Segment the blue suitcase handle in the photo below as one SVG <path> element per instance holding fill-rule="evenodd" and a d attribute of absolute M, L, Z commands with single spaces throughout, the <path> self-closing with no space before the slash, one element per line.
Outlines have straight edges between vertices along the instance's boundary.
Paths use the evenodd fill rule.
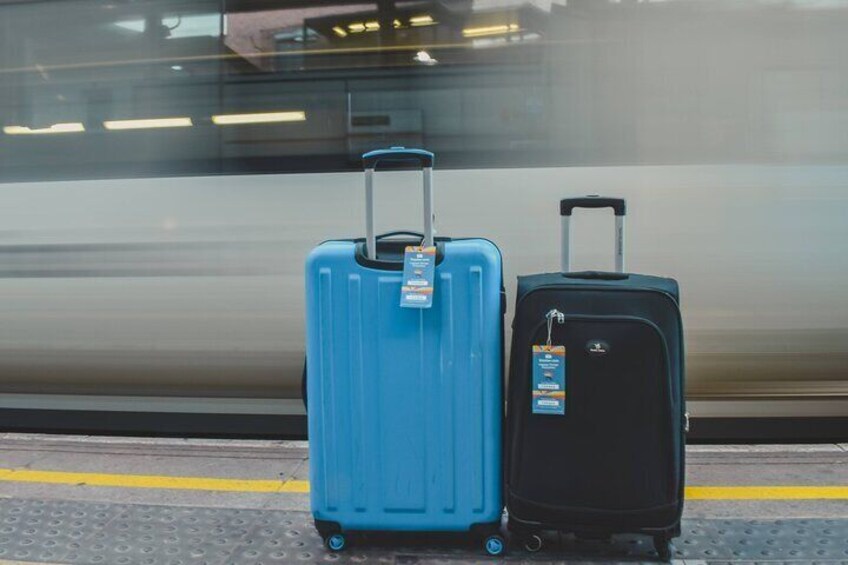
<path fill-rule="evenodd" d="M 395 231 L 387 232 L 380 234 L 376 236 L 376 240 L 378 241 L 399 236 L 410 236 L 422 240 L 424 239 L 424 234 L 420 232 L 404 230 L 397 230 Z"/>
<path fill-rule="evenodd" d="M 434 163 L 434 153 L 421 149 L 398 147 L 392 147 L 388 149 L 373 150 L 362 155 L 363 165 L 365 169 L 375 169 L 377 165 L 380 161 L 390 161 L 394 162 L 405 161 L 414 161 L 420 163 L 421 168 L 432 168 Z"/>

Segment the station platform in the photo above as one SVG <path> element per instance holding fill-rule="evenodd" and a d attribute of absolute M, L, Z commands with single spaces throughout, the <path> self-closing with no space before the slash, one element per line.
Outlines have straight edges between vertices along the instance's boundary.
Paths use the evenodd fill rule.
<path fill-rule="evenodd" d="M 329 554 L 312 526 L 308 498 L 308 445 L 304 442 L 230 440 L 122 438 L 17 434 L 0 434 L 0 565 L 25 563 L 135 565 L 318 563 L 391 563 L 406 564 L 475 563 L 652 562 L 655 558 L 649 538 L 618 536 L 610 542 L 575 539 L 571 536 L 547 536 L 543 550 L 532 554 L 514 546 L 504 558 L 485 557 L 477 544 L 452 537 L 427 535 L 357 539 L 344 553 Z M 764 563 L 797 563 L 848 564 L 848 443 L 788 446 L 690 446 L 687 451 L 687 495 L 682 536 L 674 541 L 674 561 L 687 564 Z"/>

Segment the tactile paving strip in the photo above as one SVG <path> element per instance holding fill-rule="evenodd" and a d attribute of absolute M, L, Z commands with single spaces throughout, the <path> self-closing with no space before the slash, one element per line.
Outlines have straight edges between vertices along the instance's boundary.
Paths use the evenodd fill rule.
<path fill-rule="evenodd" d="M 433 564 L 492 563 L 494 559 L 483 556 L 480 546 L 451 536 L 371 536 L 353 540 L 353 545 L 342 554 L 328 554 L 313 527 L 309 513 L 242 509 L 103 504 L 50 500 L 0 499 L 0 560 L 57 563 L 122 565 L 200 565 L 306 563 L 356 563 Z M 770 520 L 696 519 L 683 521 L 683 535 L 675 541 L 675 559 L 688 563 L 820 563 L 848 565 L 848 519 Z M 554 534 L 546 537 L 544 550 L 533 555 L 514 547 L 504 562 L 649 561 L 654 557 L 650 540 L 636 536 L 618 536 L 610 542 L 584 541 Z"/>

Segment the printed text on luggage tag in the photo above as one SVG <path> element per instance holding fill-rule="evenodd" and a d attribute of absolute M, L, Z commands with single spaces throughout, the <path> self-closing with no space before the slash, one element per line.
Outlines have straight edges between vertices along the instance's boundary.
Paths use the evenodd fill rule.
<path fill-rule="evenodd" d="M 430 308 L 432 303 L 434 284 L 436 247 L 406 246 L 404 256 L 404 264 L 400 306 L 412 308 Z"/>
<path fill-rule="evenodd" d="M 533 414 L 564 415 L 565 411 L 566 392 L 565 377 L 565 367 L 566 353 L 565 346 L 541 345 L 533 345 L 532 412 Z"/>

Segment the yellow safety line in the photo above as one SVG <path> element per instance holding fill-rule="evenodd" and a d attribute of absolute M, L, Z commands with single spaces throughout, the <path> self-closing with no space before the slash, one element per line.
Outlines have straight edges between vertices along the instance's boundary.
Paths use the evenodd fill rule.
<path fill-rule="evenodd" d="M 848 500 L 848 486 L 692 486 L 685 489 L 685 499 L 690 500 L 768 500 L 833 499 Z"/>
<path fill-rule="evenodd" d="M 55 471 L 41 471 L 25 469 L 0 469 L 0 481 L 59 484 L 85 486 L 95 486 L 135 488 L 193 490 L 235 492 L 270 493 L 309 493 L 309 482 L 300 480 L 267 480 L 169 476 L 111 474 Z"/>
<path fill-rule="evenodd" d="M 60 565 L 56 563 L 39 562 L 27 561 L 28 562 L 20 561 L 12 561 L 0 559 L 0 565 Z"/>
<path fill-rule="evenodd" d="M 58 484 L 84 486 L 214 491 L 256 493 L 309 493 L 309 482 L 304 480 L 270 480 L 148 475 L 111 474 L 0 468 L 0 481 Z M 690 486 L 685 489 L 685 499 L 690 500 L 772 500 L 829 499 L 848 500 L 848 486 Z"/>
<path fill-rule="evenodd" d="M 0 565 L 60 565 L 55 563 L 38 562 L 26 561 L 28 562 L 18 561 L 11 561 L 0 559 Z"/>

